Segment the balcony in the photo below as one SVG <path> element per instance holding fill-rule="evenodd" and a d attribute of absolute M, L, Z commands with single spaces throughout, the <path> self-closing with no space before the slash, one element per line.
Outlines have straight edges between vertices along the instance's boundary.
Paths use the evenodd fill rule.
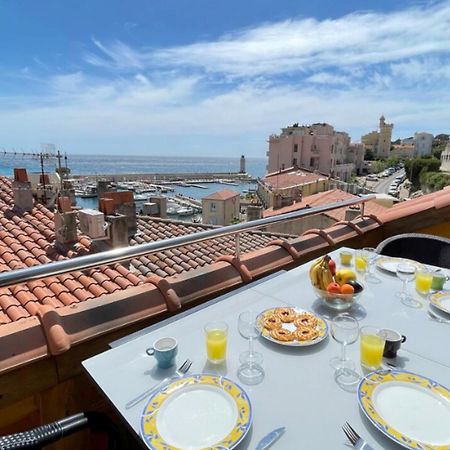
<path fill-rule="evenodd" d="M 352 247 L 375 246 L 386 237 L 403 232 L 417 231 L 450 237 L 450 188 L 439 192 L 400 204 L 376 216 L 361 214 L 352 221 L 343 221 L 325 229 L 310 229 L 298 237 L 280 238 L 268 242 L 256 250 L 244 254 L 242 236 L 268 224 L 268 219 L 200 232 L 195 234 L 115 250 L 12 271 L 6 269 L 0 276 L 1 295 L 18 297 L 17 303 L 10 303 L 0 329 L 1 356 L 0 377 L 3 386 L 0 407 L 2 411 L 0 429 L 2 433 L 23 429 L 41 422 L 53 420 L 81 410 L 94 409 L 114 414 L 82 370 L 81 361 L 108 349 L 110 342 L 193 307 L 224 293 L 229 292 L 283 269 L 290 270 L 318 256 L 343 246 Z M 122 271 L 131 259 L 155 257 L 155 266 L 165 254 L 175 260 L 175 249 L 189 246 L 192 252 L 198 252 L 199 244 L 227 236 L 234 242 L 234 254 L 225 255 L 210 264 L 174 275 L 161 277 L 152 274 L 142 283 L 76 303 L 54 306 L 43 298 L 29 317 L 20 318 L 20 308 L 27 304 L 27 291 L 23 286 L 54 279 L 42 287 L 38 286 L 32 291 L 45 293 L 48 286 L 56 287 L 55 283 L 67 274 L 87 273 L 100 265 L 105 274 L 109 270 Z M 269 220 L 286 221 L 343 207 L 355 202 L 342 202 L 315 209 L 288 214 Z M 63 448 L 83 448 L 78 438 L 73 438 Z M 9 229 L 6 217 L 2 223 L 2 241 L 9 242 L 5 231 Z M 104 287 L 108 287 L 108 280 L 96 273 L 94 275 Z M 83 285 L 73 285 L 74 292 L 83 291 Z M 6 260 L 12 258 L 5 253 L 2 257 Z"/>

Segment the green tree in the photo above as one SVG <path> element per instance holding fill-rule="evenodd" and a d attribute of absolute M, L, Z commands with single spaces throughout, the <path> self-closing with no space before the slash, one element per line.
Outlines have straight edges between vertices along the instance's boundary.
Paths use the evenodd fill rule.
<path fill-rule="evenodd" d="M 367 149 L 365 153 L 365 155 L 364 159 L 367 161 L 373 161 L 375 159 L 374 155 L 373 150 L 369 149 Z"/>
<path fill-rule="evenodd" d="M 405 161 L 405 171 L 406 175 L 411 182 L 413 189 L 416 190 L 420 188 L 421 183 L 420 176 L 426 172 L 438 172 L 440 165 L 440 160 L 433 158 L 416 158 L 410 159 Z"/>

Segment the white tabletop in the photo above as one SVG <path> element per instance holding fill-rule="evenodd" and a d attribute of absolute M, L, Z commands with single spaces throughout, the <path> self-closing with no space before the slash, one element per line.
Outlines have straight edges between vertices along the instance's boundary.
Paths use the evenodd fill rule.
<path fill-rule="evenodd" d="M 247 349 L 248 343 L 237 331 L 238 313 L 248 309 L 259 311 L 271 307 L 289 304 L 333 316 L 328 309 L 323 309 L 316 300 L 307 275 L 309 263 L 189 315 L 83 362 L 85 368 L 135 432 L 139 434 L 140 420 L 145 401 L 129 410 L 125 410 L 125 403 L 171 373 L 173 369 L 163 371 L 156 368 L 155 360 L 144 352 L 155 340 L 163 336 L 173 336 L 179 340 L 178 365 L 187 357 L 194 362 L 190 373 L 217 372 L 239 382 L 236 375 L 239 353 Z M 257 386 L 243 386 L 250 398 L 254 409 L 253 425 L 247 437 L 239 446 L 239 450 L 254 449 L 258 441 L 271 430 L 281 426 L 286 426 L 286 432 L 272 449 L 349 449 L 348 442 L 340 427 L 347 421 L 376 449 L 397 449 L 401 448 L 374 428 L 359 409 L 356 393 L 343 390 L 335 382 L 329 360 L 339 354 L 340 346 L 329 337 L 317 345 L 306 348 L 287 348 L 260 338 L 255 347 L 264 355 L 265 380 Z M 349 312 L 357 317 L 361 323 L 394 328 L 408 337 L 395 362 L 400 368 L 429 377 L 446 386 L 450 387 L 450 359 L 449 350 L 450 326 L 429 321 L 424 310 L 416 310 L 403 306 L 394 294 L 400 287 L 399 281 L 390 275 L 379 274 L 384 283 L 376 285 L 367 284 L 359 305 Z M 229 324 L 227 363 L 218 369 L 207 364 L 205 351 L 203 326 L 206 322 L 217 319 L 224 320 Z M 354 361 L 359 362 L 359 345 L 354 344 L 348 347 L 348 354 Z"/>

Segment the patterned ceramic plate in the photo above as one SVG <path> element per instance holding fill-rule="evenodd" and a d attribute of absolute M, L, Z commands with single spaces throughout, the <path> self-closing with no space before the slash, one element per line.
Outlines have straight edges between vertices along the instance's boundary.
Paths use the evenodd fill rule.
<path fill-rule="evenodd" d="M 431 294 L 429 298 L 431 303 L 437 308 L 442 311 L 448 314 L 450 314 L 450 291 L 438 291 Z"/>
<path fill-rule="evenodd" d="M 265 328 L 263 322 L 266 317 L 276 314 L 277 310 L 286 309 L 286 308 L 270 308 L 259 314 L 257 318 L 257 324 L 263 337 L 268 340 L 284 346 L 288 346 L 303 347 L 317 344 L 327 337 L 329 330 L 327 322 L 320 317 L 308 311 L 296 308 L 288 308 L 294 310 L 298 316 L 305 313 L 314 317 L 317 323 L 313 328 L 315 337 L 311 339 L 299 340 L 293 336 L 291 340 L 284 341 L 274 338 L 269 330 Z M 282 329 L 293 333 L 297 331 L 297 326 L 292 322 L 290 323 L 282 323 Z"/>
<path fill-rule="evenodd" d="M 241 387 L 225 377 L 210 375 L 191 375 L 174 380 L 162 388 L 150 398 L 144 409 L 141 420 L 141 435 L 149 448 L 153 450 L 213 450 L 234 449 L 242 440 L 250 428 L 252 421 L 252 408 L 248 395 Z"/>
<path fill-rule="evenodd" d="M 370 421 L 384 434 L 399 444 L 409 449 L 424 450 L 450 450 L 450 391 L 438 383 L 423 376 L 403 371 L 390 370 L 373 372 L 361 380 L 358 389 L 358 400 L 360 406 Z"/>
<path fill-rule="evenodd" d="M 400 263 L 407 263 L 415 266 L 417 270 L 424 270 L 426 266 L 416 261 L 404 258 L 392 257 L 386 256 L 382 256 L 377 258 L 375 263 L 377 267 L 383 270 L 391 273 L 396 274 L 397 265 Z"/>

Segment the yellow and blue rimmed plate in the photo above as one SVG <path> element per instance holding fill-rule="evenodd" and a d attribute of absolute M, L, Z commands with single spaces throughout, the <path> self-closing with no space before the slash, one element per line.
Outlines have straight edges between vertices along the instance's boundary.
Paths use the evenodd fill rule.
<path fill-rule="evenodd" d="M 450 291 L 439 291 L 432 293 L 429 297 L 430 303 L 435 307 L 444 312 L 448 314 L 450 314 Z"/>
<path fill-rule="evenodd" d="M 416 261 L 404 258 L 396 257 L 385 256 L 381 256 L 376 259 L 375 265 L 380 269 L 393 274 L 396 274 L 397 266 L 400 263 L 407 263 L 415 266 L 417 270 L 424 270 L 426 266 Z"/>
<path fill-rule="evenodd" d="M 302 309 L 292 307 L 288 307 L 289 309 L 293 309 L 297 315 L 308 313 L 317 319 L 317 324 L 314 328 L 317 332 L 316 336 L 312 339 L 302 340 L 301 341 L 294 338 L 289 341 L 283 341 L 273 338 L 268 329 L 264 328 L 263 323 L 264 318 L 270 315 L 276 314 L 276 310 L 281 309 L 287 309 L 285 308 L 276 307 L 267 309 L 259 314 L 257 318 L 257 325 L 263 337 L 270 341 L 281 345 L 295 347 L 304 347 L 317 344 L 324 340 L 328 335 L 329 329 L 327 322 L 322 318 L 316 314 Z M 283 323 L 282 328 L 291 332 L 295 332 L 297 328 L 293 323 Z"/>
<path fill-rule="evenodd" d="M 450 391 L 440 384 L 426 377 L 405 371 L 393 370 L 372 372 L 362 379 L 358 388 L 358 399 L 360 407 L 371 422 L 376 427 L 389 438 L 406 448 L 420 450 L 450 450 Z"/>
<path fill-rule="evenodd" d="M 141 435 L 147 446 L 153 450 L 214 450 L 233 449 L 240 443 L 247 433 L 252 423 L 252 407 L 249 397 L 241 387 L 229 379 L 221 376 L 202 374 L 198 374 L 175 379 L 155 393 L 148 401 L 144 409 L 141 420 Z"/>

